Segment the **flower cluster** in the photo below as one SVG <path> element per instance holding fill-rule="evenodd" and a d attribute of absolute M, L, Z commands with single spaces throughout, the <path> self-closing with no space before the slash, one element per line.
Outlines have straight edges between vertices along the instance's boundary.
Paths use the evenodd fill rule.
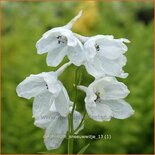
<path fill-rule="evenodd" d="M 73 130 L 80 131 L 83 127 L 83 123 L 81 127 L 82 116 L 75 108 L 74 104 L 70 99 L 66 89 L 58 78 L 61 73 L 70 65 L 73 64 L 78 67 L 84 65 L 88 73 L 96 79 L 88 87 L 80 85 L 76 87 L 86 93 L 85 102 L 85 106 L 88 116 L 95 121 L 109 121 L 113 117 L 119 119 L 124 119 L 132 115 L 134 112 L 132 108 L 124 99 L 129 93 L 128 88 L 122 83 L 117 81 L 116 77 L 126 78 L 128 74 L 124 72 L 122 68 L 126 63 L 126 58 L 124 54 L 127 50 L 127 46 L 123 43 L 127 43 L 130 41 L 124 38 L 118 39 L 114 39 L 114 37 L 110 35 L 98 35 L 90 37 L 86 37 L 72 32 L 71 29 L 75 22 L 79 19 L 82 14 L 81 10 L 78 15 L 71 20 L 67 25 L 60 27 L 54 28 L 46 32 L 36 44 L 37 52 L 39 54 L 48 53 L 46 60 L 48 66 L 53 66 L 55 67 L 59 65 L 65 56 L 68 56 L 69 62 L 60 67 L 57 71 L 45 72 L 36 75 L 32 74 L 19 84 L 16 89 L 18 96 L 28 99 L 34 97 L 33 108 L 33 112 L 34 124 L 38 127 L 45 129 L 44 142 L 48 150 L 55 149 L 59 147 L 63 141 L 64 137 L 57 135 L 66 135 L 69 129 L 69 118 L 68 116 L 72 114 L 73 122 Z"/>

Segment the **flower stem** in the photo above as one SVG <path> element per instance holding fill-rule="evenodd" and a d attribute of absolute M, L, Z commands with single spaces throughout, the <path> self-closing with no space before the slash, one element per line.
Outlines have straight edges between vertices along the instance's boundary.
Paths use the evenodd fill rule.
<path fill-rule="evenodd" d="M 72 136 L 74 135 L 74 131 L 73 116 L 76 105 L 77 99 L 77 90 L 78 92 L 77 88 L 79 77 L 78 76 L 78 72 L 79 68 L 77 68 L 75 74 L 75 95 L 73 107 L 71 113 L 69 114 L 68 121 L 69 122 L 68 129 L 69 127 L 68 134 L 68 154 L 72 154 L 73 152 L 73 146 L 74 140 Z"/>
<path fill-rule="evenodd" d="M 68 119 L 68 123 L 69 121 L 68 126 L 68 155 L 73 153 L 73 138 L 70 136 L 72 136 L 71 133 L 71 114 L 69 114 Z"/>

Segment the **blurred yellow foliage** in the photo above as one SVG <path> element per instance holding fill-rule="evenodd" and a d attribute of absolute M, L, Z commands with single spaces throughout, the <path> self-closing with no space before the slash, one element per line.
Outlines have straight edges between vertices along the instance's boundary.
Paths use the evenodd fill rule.
<path fill-rule="evenodd" d="M 98 18 L 98 13 L 97 2 L 93 1 L 87 1 L 83 2 L 80 2 L 77 8 L 78 11 L 75 12 L 77 12 L 81 10 L 83 10 L 83 13 L 80 19 L 81 20 L 78 20 L 75 24 L 73 28 L 73 30 L 80 33 L 85 33 L 83 34 L 89 33 L 90 29 L 96 24 L 97 16 Z"/>

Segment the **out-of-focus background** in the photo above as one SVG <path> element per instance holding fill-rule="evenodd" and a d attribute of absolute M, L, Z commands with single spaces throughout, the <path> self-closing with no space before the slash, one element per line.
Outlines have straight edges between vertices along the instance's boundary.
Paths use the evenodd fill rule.
<path fill-rule="evenodd" d="M 128 61 L 124 70 L 129 73 L 128 79 L 117 79 L 123 81 L 129 88 L 131 92 L 126 100 L 130 103 L 135 111 L 133 116 L 124 120 L 113 119 L 109 122 L 103 122 L 99 123 L 92 120 L 87 117 L 84 130 L 79 133 L 81 135 L 101 135 L 110 134 L 112 138 L 108 139 L 93 140 L 87 139 L 76 139 L 74 145 L 74 153 L 91 141 L 90 145 L 85 153 L 142 153 L 153 154 L 153 127 L 154 123 L 153 116 L 153 32 L 153 1 L 149 0 L 146 2 L 122 2 L 116 1 L 106 2 L 97 2 L 93 1 L 81 2 L 76 1 L 54 2 L 2 2 L 2 153 L 37 153 L 41 152 L 46 153 L 67 153 L 67 140 L 64 140 L 60 148 L 56 150 L 47 151 L 43 143 L 43 138 L 44 130 L 38 128 L 33 125 L 32 110 L 33 99 L 29 100 L 18 97 L 16 93 L 16 87 L 23 79 L 31 74 L 36 74 L 45 71 L 55 70 L 56 68 L 47 67 L 46 62 L 46 54 L 42 55 L 37 55 L 35 46 L 36 42 L 41 36 L 45 32 L 51 28 L 65 25 L 71 19 L 82 9 L 83 15 L 74 26 L 73 30 L 78 33 L 88 36 L 100 34 L 111 34 L 118 38 L 127 38 L 132 42 L 128 45 L 129 49 L 126 54 Z M 75 91 L 73 86 L 76 67 L 72 65 L 63 73 L 60 79 L 64 84 L 69 93 L 71 100 L 73 100 Z M 84 109 L 84 104 L 83 100 L 86 95 L 78 90 L 78 103 L 77 108 L 82 114 Z M 82 84 L 88 85 L 94 79 L 87 74 L 85 70 L 83 70 Z M 60 66 L 67 61 L 66 57 Z"/>

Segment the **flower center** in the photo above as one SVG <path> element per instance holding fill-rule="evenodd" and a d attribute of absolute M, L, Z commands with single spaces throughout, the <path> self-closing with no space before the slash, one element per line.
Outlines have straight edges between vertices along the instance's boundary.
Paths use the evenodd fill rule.
<path fill-rule="evenodd" d="M 100 102 L 101 101 L 100 96 L 100 92 L 96 92 L 95 94 L 96 96 L 96 100 L 95 98 L 94 102 Z"/>
<path fill-rule="evenodd" d="M 99 51 L 100 49 L 99 45 L 97 44 L 95 44 L 96 51 Z"/>
<path fill-rule="evenodd" d="M 48 85 L 46 83 L 46 87 L 48 91 Z"/>
<path fill-rule="evenodd" d="M 63 44 L 67 43 L 67 38 L 64 36 L 59 36 L 57 37 L 58 43 L 59 44 Z"/>

